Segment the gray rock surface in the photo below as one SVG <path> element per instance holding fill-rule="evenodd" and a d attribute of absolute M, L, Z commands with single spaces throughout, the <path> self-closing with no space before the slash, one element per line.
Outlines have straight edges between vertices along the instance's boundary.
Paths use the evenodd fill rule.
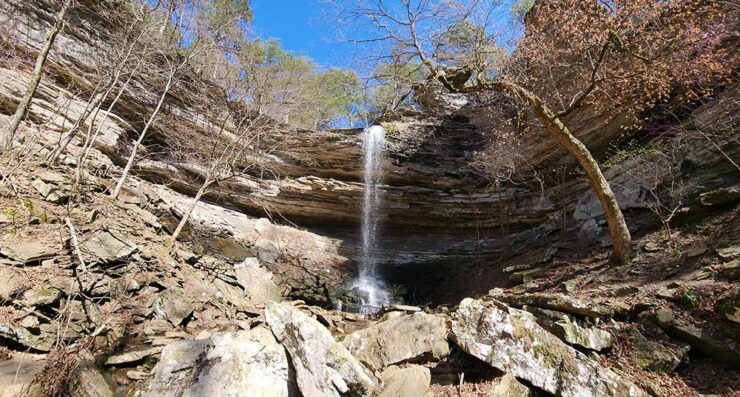
<path fill-rule="evenodd" d="M 633 361 L 638 367 L 649 370 L 654 372 L 667 374 L 673 372 L 678 365 L 682 362 L 689 350 L 689 346 L 684 345 L 671 349 L 656 341 L 647 338 L 637 331 L 631 331 L 632 340 L 631 347 L 632 352 L 631 357 Z"/>
<path fill-rule="evenodd" d="M 127 258 L 136 251 L 136 247 L 127 241 L 116 233 L 111 231 L 104 230 L 95 234 L 86 241 L 81 243 L 81 251 L 87 256 L 89 263 L 111 263 L 123 260 Z"/>
<path fill-rule="evenodd" d="M 383 383 L 382 388 L 377 392 L 377 397 L 424 397 L 429 389 L 431 378 L 430 370 L 425 367 L 417 365 L 411 365 L 406 367 L 390 366 L 382 372 L 381 377 Z"/>
<path fill-rule="evenodd" d="M 256 305 L 262 304 L 268 301 L 274 301 L 278 302 L 282 300 L 280 289 L 274 282 L 272 273 L 266 269 L 260 266 L 259 261 L 255 258 L 247 258 L 240 264 L 234 265 L 234 270 L 238 283 L 244 290 L 249 304 Z"/>
<path fill-rule="evenodd" d="M 24 285 L 25 278 L 22 272 L 12 267 L 0 264 L 0 280 L 4 280 L 0 284 L 0 300 L 7 300 L 11 299 L 11 295 Z"/>
<path fill-rule="evenodd" d="M 526 386 L 521 383 L 513 376 L 507 373 L 497 381 L 494 387 L 487 393 L 487 397 L 528 397 L 533 396 L 532 391 Z"/>
<path fill-rule="evenodd" d="M 69 186 L 65 184 L 66 180 L 63 176 L 57 173 L 49 171 L 45 171 L 40 174 L 38 178 L 33 181 L 32 185 L 41 195 L 45 200 L 57 204 L 65 203 L 69 198 L 68 194 Z"/>
<path fill-rule="evenodd" d="M 537 319 L 538 324 L 570 345 L 575 345 L 595 351 L 599 351 L 611 347 L 614 342 L 614 338 L 610 332 L 591 326 L 586 325 L 584 322 L 577 320 L 564 313 L 550 310 L 533 308 L 527 308 L 527 310 L 533 313 Z"/>
<path fill-rule="evenodd" d="M 181 290 L 169 289 L 162 292 L 154 301 L 154 310 L 157 315 L 168 320 L 172 325 L 177 326 L 181 324 L 183 320 L 189 316 L 193 312 L 194 308 L 193 304 L 190 298 L 184 294 Z"/>
<path fill-rule="evenodd" d="M 420 357 L 426 354 L 435 358 L 439 359 L 449 354 L 449 345 L 447 339 L 447 327 L 445 318 L 421 312 L 417 312 L 412 314 L 390 319 L 354 332 L 346 337 L 342 342 L 358 359 L 374 370 L 379 370 L 389 365 Z"/>
<path fill-rule="evenodd" d="M 276 338 L 287 350 L 296 373 L 296 377 L 299 388 L 304 397 L 326 397 L 350 395 L 370 396 L 377 386 L 377 381 L 374 375 L 340 343 L 336 341 L 329 331 L 317 321 L 293 306 L 269 301 L 266 305 L 265 317 Z"/>
<path fill-rule="evenodd" d="M 14 326 L 0 320 L 0 338 L 8 339 L 15 342 L 32 349 L 44 352 L 48 352 L 52 348 L 55 341 L 53 337 L 50 338 L 44 335 L 36 335 L 32 333 L 27 329 L 21 326 Z"/>
<path fill-rule="evenodd" d="M 262 326 L 251 330 L 231 333 L 215 333 L 204 339 L 176 342 L 168 345 L 163 349 L 160 361 L 153 370 L 151 380 L 143 396 L 154 397 L 189 397 L 212 396 L 234 397 L 243 396 L 268 397 L 281 397 L 298 396 L 285 351 L 275 340 L 271 332 Z"/>
<path fill-rule="evenodd" d="M 20 352 L 16 352 L 8 359 L 4 360 L 0 360 L 0 397 L 16 397 L 20 396 L 29 397 L 44 396 L 38 384 L 33 383 L 35 377 L 42 372 L 44 365 L 44 355 L 39 355 Z"/>
<path fill-rule="evenodd" d="M 572 314 L 596 318 L 606 318 L 614 316 L 614 309 L 592 301 L 587 301 L 564 294 L 552 293 L 530 293 L 518 295 L 503 295 L 495 297 L 504 301 L 509 304 L 517 306 L 523 306 L 525 305 L 560 311 Z"/>
<path fill-rule="evenodd" d="M 70 373 L 67 385 L 67 389 L 68 395 L 78 397 L 114 397 L 115 386 L 103 374 L 100 369 L 95 364 L 94 359 L 87 354 L 75 364 Z"/>
<path fill-rule="evenodd" d="M 713 206 L 726 204 L 734 202 L 740 200 L 740 187 L 735 186 L 722 189 L 719 189 L 708 192 L 702 193 L 699 197 L 700 202 L 704 205 L 709 206 Z"/>
<path fill-rule="evenodd" d="M 707 355 L 716 359 L 727 363 L 735 367 L 740 367 L 740 351 L 734 343 L 727 344 L 720 341 L 706 330 L 694 326 L 677 323 L 673 324 L 665 328 L 665 332 L 671 337 L 689 344 L 693 348 Z"/>
<path fill-rule="evenodd" d="M 24 292 L 22 299 L 22 303 L 27 306 L 48 306 L 58 302 L 62 295 L 60 290 L 53 288 L 47 288 L 40 286 L 36 286 Z"/>
<path fill-rule="evenodd" d="M 484 303 L 468 298 L 461 302 L 452 319 L 452 338 L 462 350 L 488 363 L 492 366 L 527 381 L 548 392 L 566 397 L 571 396 L 642 396 L 646 395 L 636 385 L 597 363 L 569 346 L 537 324 L 532 314 L 509 307 L 497 301 Z"/>
<path fill-rule="evenodd" d="M 33 241 L 11 246 L 4 246 L 0 247 L 0 256 L 9 259 L 13 264 L 24 265 L 30 265 L 39 264 L 44 260 L 53 258 L 57 254 L 57 249 L 48 245 L 41 241 Z"/>
<path fill-rule="evenodd" d="M 134 363 L 142 360 L 147 357 L 157 354 L 161 352 L 163 348 L 162 346 L 156 346 L 148 348 L 133 350 L 113 355 L 107 358 L 105 362 L 106 365 L 116 365 Z"/>

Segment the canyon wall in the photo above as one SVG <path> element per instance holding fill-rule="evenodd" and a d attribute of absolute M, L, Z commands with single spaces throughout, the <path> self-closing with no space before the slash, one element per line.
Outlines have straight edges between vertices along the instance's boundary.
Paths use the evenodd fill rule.
<path fill-rule="evenodd" d="M 608 241 L 600 208 L 574 161 L 542 131 L 534 131 L 517 150 L 528 154 L 530 168 L 517 170 L 524 175 L 536 170 L 543 178 L 523 183 L 503 182 L 496 184 L 478 172 L 473 164 L 494 140 L 497 120 L 474 102 L 459 101 L 454 107 L 404 111 L 380 121 L 387 131 L 388 151 L 384 167 L 382 226 L 379 255 L 393 283 L 401 284 L 421 295 L 435 294 L 417 284 L 450 279 L 449 270 L 473 278 L 529 248 L 547 247 L 549 254 L 578 255 L 593 245 Z M 275 123 L 264 143 L 271 150 L 268 163 L 269 175 L 248 175 L 225 183 L 205 198 L 208 203 L 241 212 L 252 218 L 270 218 L 272 223 L 307 230 L 326 242 L 342 272 L 353 273 L 351 264 L 359 251 L 359 223 L 362 198 L 362 158 L 359 129 L 309 131 Z M 732 118 L 739 96 L 734 85 L 672 126 L 690 133 L 653 135 L 644 129 L 632 131 L 642 150 L 616 152 L 612 146 L 628 138 L 622 128 L 628 117 L 607 117 L 586 107 L 568 117 L 567 123 L 599 158 L 635 233 L 657 226 L 657 217 L 647 221 L 653 190 L 672 203 L 682 199 L 686 204 L 703 192 L 739 183 L 737 169 L 726 157 L 738 158 L 737 121 Z M 51 118 L 42 137 L 52 146 L 83 110 L 93 83 L 84 79 L 96 70 L 96 61 L 111 49 L 110 34 L 125 25 L 125 13 L 113 2 L 83 1 L 69 13 L 71 22 L 57 38 L 48 61 L 50 73 L 45 76 L 30 109 L 29 121 Z M 135 173 L 142 178 L 191 196 L 197 191 L 204 164 L 180 162 L 161 148 L 180 129 L 194 135 L 214 122 L 195 99 L 219 94 L 216 85 L 182 82 L 169 94 L 162 118 L 169 122 L 157 127 L 147 143 L 158 150 L 144 149 Z M 146 77 L 137 77 L 107 122 L 96 148 L 116 165 L 121 166 L 144 119 L 150 113 L 158 97 L 157 86 Z M 7 0 L 0 5 L 0 22 L 24 54 L 36 53 L 53 18 L 52 1 Z M 19 99 L 31 74 L 25 66 L 0 65 L 0 108 L 5 115 Z M 680 161 L 647 177 L 637 176 L 636 169 L 644 169 L 646 151 L 678 150 Z M 680 177 L 681 192 L 665 190 Z M 333 277 L 321 287 L 340 285 L 342 277 Z M 425 269 L 430 278 L 416 278 L 419 269 Z M 241 241 L 245 245 L 256 245 L 257 241 Z"/>

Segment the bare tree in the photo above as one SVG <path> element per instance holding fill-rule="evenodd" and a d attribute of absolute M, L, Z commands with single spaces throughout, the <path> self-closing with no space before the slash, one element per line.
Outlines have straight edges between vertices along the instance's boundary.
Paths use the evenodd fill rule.
<path fill-rule="evenodd" d="M 4 128 L 0 134 L 0 151 L 8 150 L 11 146 L 16 132 L 20 124 L 26 115 L 32 99 L 40 82 L 45 62 L 51 48 L 59 31 L 63 28 L 66 14 L 72 3 L 72 0 L 65 0 L 56 16 L 54 24 L 47 34 L 42 48 L 37 57 L 31 80 L 26 91 L 8 125 Z"/>
<path fill-rule="evenodd" d="M 183 4 L 178 7 L 181 13 L 174 28 L 179 31 L 180 37 L 173 52 L 169 42 L 164 47 L 159 49 L 157 59 L 162 64 L 161 69 L 163 73 L 165 81 L 158 101 L 133 146 L 123 171 L 111 195 L 115 199 L 119 196 L 134 163 L 139 149 L 159 114 L 171 89 L 177 84 L 184 72 L 188 70 L 194 60 L 221 45 L 235 27 L 246 16 L 238 9 L 228 8 L 235 5 L 226 2 L 218 4 L 224 5 L 224 10 L 216 8 L 217 15 L 203 14 L 198 8 L 193 9 L 191 5 Z M 189 17 L 185 17 L 186 9 L 188 9 Z M 185 37 L 189 37 L 193 40 L 188 42 Z"/>
<path fill-rule="evenodd" d="M 481 37 L 491 34 L 497 22 L 492 11 L 497 2 L 478 1 L 402 0 L 399 5 L 382 0 L 355 0 L 349 11 L 354 18 L 368 20 L 375 29 L 375 36 L 361 41 L 389 44 L 397 58 L 407 61 L 418 61 L 428 69 L 431 81 L 437 82 L 450 92 L 461 93 L 495 92 L 521 101 L 549 134 L 577 160 L 604 210 L 613 245 L 612 262 L 625 265 L 632 259 L 631 236 L 614 193 L 591 152 L 572 132 L 564 120 L 576 110 L 602 100 L 615 105 L 625 103 L 630 110 L 638 111 L 663 98 L 677 85 L 694 85 L 730 73 L 733 56 L 725 62 L 717 62 L 716 54 L 726 54 L 719 38 L 728 31 L 718 6 L 701 1 L 657 2 L 650 0 L 615 2 L 564 0 L 537 3 L 531 22 L 533 28 L 519 45 L 514 57 L 506 62 L 488 55 L 500 53 L 492 49 L 492 42 Z M 551 85 L 535 77 L 549 70 L 562 73 L 562 78 Z M 650 92 L 634 92 L 635 85 Z M 455 41 L 449 41 L 450 32 L 454 33 Z"/>
<path fill-rule="evenodd" d="M 188 222 L 193 211 L 204 195 L 208 193 L 212 188 L 253 171 L 260 175 L 265 163 L 264 157 L 268 152 L 261 149 L 261 141 L 264 135 L 269 132 L 269 118 L 254 113 L 242 111 L 238 113 L 227 111 L 222 116 L 222 121 L 219 126 L 210 125 L 203 136 L 199 137 L 195 142 L 201 142 L 205 139 L 208 146 L 178 150 L 184 158 L 191 162 L 206 166 L 200 178 L 202 182 L 194 198 L 185 210 L 179 223 L 172 235 L 169 245 L 171 251 L 179 235 Z"/>
<path fill-rule="evenodd" d="M 116 95 L 99 119 L 98 118 L 102 103 L 98 105 L 89 124 L 82 148 L 78 156 L 75 170 L 73 191 L 79 192 L 82 176 L 82 171 L 85 164 L 95 143 L 111 112 L 129 85 L 132 79 L 137 73 L 143 62 L 143 57 L 139 57 L 135 65 L 129 73 L 126 79 L 119 89 Z M 143 52 L 146 53 L 146 45 Z"/>
<path fill-rule="evenodd" d="M 127 70 L 126 65 L 130 62 L 132 57 L 138 58 L 136 64 L 140 65 L 143 58 L 147 56 L 148 41 L 144 40 L 143 47 L 141 42 L 143 37 L 147 36 L 160 22 L 151 20 L 151 16 L 156 10 L 145 5 L 137 6 L 132 4 L 132 20 L 120 39 L 115 40 L 121 42 L 121 46 L 113 46 L 113 56 L 109 63 L 101 60 L 98 83 L 91 95 L 83 111 L 68 130 L 63 134 L 57 146 L 49 153 L 47 160 L 52 164 L 56 162 L 72 140 L 76 137 L 78 132 L 93 114 L 97 115 L 101 107 L 115 89 Z M 91 123 L 95 120 L 95 115 L 90 122 Z M 130 81 L 131 74 L 125 85 Z"/>

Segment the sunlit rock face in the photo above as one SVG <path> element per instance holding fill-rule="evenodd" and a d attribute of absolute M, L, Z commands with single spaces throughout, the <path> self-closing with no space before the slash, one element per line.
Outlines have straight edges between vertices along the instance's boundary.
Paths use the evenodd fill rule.
<path fill-rule="evenodd" d="M 454 98 L 454 104 L 438 109 L 407 110 L 377 121 L 385 128 L 386 153 L 382 165 L 384 177 L 378 188 L 384 204 L 375 211 L 381 226 L 376 239 L 375 257 L 390 286 L 403 284 L 402 293 L 412 300 L 439 300 L 443 293 L 453 294 L 443 299 L 454 302 L 463 296 L 453 296 L 454 288 L 440 288 L 453 279 L 470 294 L 487 291 L 492 285 L 470 286 L 476 279 L 495 278 L 495 261 L 540 248 L 581 252 L 590 244 L 609 244 L 603 218 L 573 160 L 542 131 L 533 131 L 518 150 L 527 154 L 528 166 L 515 168 L 511 179 L 528 181 L 524 183 L 501 182 L 497 185 L 481 175 L 476 161 L 501 129 L 502 117 L 495 101 L 484 106 Z M 362 251 L 361 224 L 364 167 L 360 129 L 309 131 L 275 123 L 263 144 L 272 149 L 265 167 L 270 173 L 246 175 L 223 184 L 205 197 L 207 202 L 239 211 L 251 217 L 270 217 L 273 222 L 304 229 L 325 239 L 332 257 L 357 263 Z M 69 11 L 77 29 L 61 32 L 47 62 L 54 75 L 43 78 L 29 112 L 29 120 L 42 120 L 63 103 L 70 111 L 55 115 L 44 136 L 51 145 L 84 109 L 91 85 L 84 78 L 94 69 L 95 61 L 110 51 L 110 35 L 125 25 L 125 18 L 112 6 L 104 9 L 91 0 Z M 136 175 L 193 197 L 205 165 L 178 162 L 169 150 L 171 137 L 186 133 L 196 137 L 211 123 L 206 113 L 207 98 L 220 93 L 215 85 L 178 84 L 170 93 L 161 118 L 167 120 L 167 134 L 156 125 L 142 152 L 146 160 L 137 163 Z M 738 158 L 738 145 L 718 138 L 713 142 L 698 136 L 681 145 L 681 176 L 686 196 L 739 182 L 735 167 L 715 148 L 715 144 L 730 158 Z M 145 77 L 134 80 L 107 122 L 95 147 L 121 166 L 145 114 L 150 114 L 158 96 L 156 86 Z M 38 50 L 54 13 L 51 3 L 11 0 L 0 2 L 0 23 L 15 27 L 15 39 L 30 51 Z M 619 163 L 604 165 L 605 175 L 618 190 L 630 226 L 638 230 L 646 223 L 645 193 L 648 186 L 632 177 L 631 170 L 641 165 L 633 156 Z M 574 132 L 604 163 L 610 144 L 619 141 L 621 120 L 585 108 L 572 114 L 567 121 Z M 729 107 L 736 103 L 737 89 L 733 89 L 694 111 L 683 125 L 689 129 L 700 127 L 707 136 L 727 137 Z M 6 115 L 22 94 L 29 72 L 0 64 L 0 111 Z M 357 266 L 345 266 L 348 281 L 354 278 Z M 313 290 L 333 290 L 336 284 L 317 284 Z M 658 181 L 668 181 L 670 174 L 657 173 Z M 658 147 L 671 140 L 667 138 L 650 144 Z M 531 170 L 539 170 L 541 179 L 531 178 Z"/>

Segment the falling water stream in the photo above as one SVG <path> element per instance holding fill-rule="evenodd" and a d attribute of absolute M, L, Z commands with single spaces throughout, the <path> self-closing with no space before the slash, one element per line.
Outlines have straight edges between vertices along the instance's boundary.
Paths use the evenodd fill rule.
<path fill-rule="evenodd" d="M 377 244 L 377 238 L 379 230 L 379 223 L 378 210 L 381 204 L 381 196 L 379 188 L 383 175 L 382 162 L 385 149 L 385 130 L 379 126 L 372 126 L 365 129 L 362 134 L 362 140 L 364 167 L 363 180 L 364 184 L 361 227 L 362 248 L 359 260 L 359 270 L 357 279 L 353 282 L 353 288 L 359 292 L 360 302 L 359 312 L 364 313 L 374 313 L 390 300 L 383 280 L 378 271 Z"/>

